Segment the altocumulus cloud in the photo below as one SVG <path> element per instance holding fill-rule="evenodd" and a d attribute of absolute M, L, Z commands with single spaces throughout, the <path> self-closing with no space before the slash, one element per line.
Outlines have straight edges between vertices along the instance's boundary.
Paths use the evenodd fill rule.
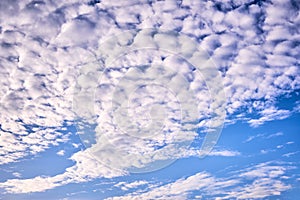
<path fill-rule="evenodd" d="M 154 1 L 115 1 L 104 0 L 100 2 L 70 0 L 62 2 L 44 1 L 17 1 L 1 0 L 0 5 L 0 97 L 0 148 L 0 164 L 15 162 L 29 155 L 34 155 L 60 143 L 68 141 L 69 134 L 63 135 L 60 131 L 65 125 L 72 125 L 75 116 L 72 107 L 72 101 L 75 87 L 78 83 L 84 90 L 88 90 L 97 82 L 100 71 L 96 72 L 83 67 L 99 54 L 99 46 L 111 36 L 122 33 L 127 30 L 152 28 L 178 32 L 186 35 L 198 42 L 196 47 L 205 49 L 215 63 L 223 79 L 224 90 L 227 97 L 226 112 L 234 122 L 239 114 L 252 126 L 258 126 L 267 121 L 287 118 L 292 111 L 278 108 L 275 101 L 279 96 L 287 94 L 300 88 L 299 65 L 299 25 L 300 21 L 299 6 L 296 1 L 283 2 L 278 0 L 268 2 L 254 1 Z M 100 177 L 112 177 L 125 175 L 130 163 L 120 163 L 119 169 L 112 169 L 99 163 L 85 150 L 76 153 L 71 157 L 76 163 L 62 174 L 51 177 L 37 177 L 30 179 L 11 179 L 0 184 L 9 193 L 22 193 L 42 191 L 73 182 L 81 182 Z M 133 52 L 127 56 L 127 61 L 120 61 L 122 67 L 113 66 L 104 76 L 105 87 L 99 87 L 99 91 L 109 90 L 128 71 L 124 71 L 124 64 L 138 65 L 147 60 L 158 64 L 175 66 L 173 70 L 184 75 L 189 82 L 187 85 L 182 84 L 177 88 L 189 88 L 196 92 L 201 117 L 203 120 L 196 125 L 207 128 L 207 119 L 211 118 L 209 111 L 209 92 L 201 78 L 188 71 L 193 68 L 181 60 L 169 56 L 162 60 L 156 60 L 151 52 L 141 54 Z M 267 182 L 275 183 L 270 187 L 276 195 L 290 187 L 273 179 L 276 175 L 267 174 L 259 182 L 255 182 L 246 189 L 238 189 L 231 193 L 227 193 L 227 198 L 233 198 L 238 195 L 245 198 L 261 198 L 271 194 L 272 190 L 265 190 Z M 195 136 L 190 130 L 183 135 L 174 135 L 168 138 L 156 138 L 157 144 L 146 144 L 145 140 L 133 142 L 141 152 L 156 152 L 155 145 L 163 145 L 162 140 L 170 144 L 175 141 L 192 140 Z M 203 178 L 208 183 L 216 182 L 235 183 L 221 180 L 203 172 L 191 177 L 161 187 L 148 192 L 156 198 L 156 191 L 163 191 L 186 182 L 192 183 Z M 168 122 L 175 122 L 178 105 L 167 96 L 168 104 L 167 108 L 172 114 Z M 174 146 L 170 146 L 168 155 L 161 151 L 156 159 L 168 159 L 178 153 Z M 100 124 L 100 117 L 95 120 L 98 124 L 96 131 L 104 127 L 110 133 L 114 133 L 115 127 L 108 123 Z M 185 188 L 181 191 L 184 196 L 189 190 L 206 188 L 206 185 L 193 184 L 189 189 Z M 212 152 L 212 155 L 233 156 L 240 154 L 237 152 L 226 151 L 222 153 Z M 240 113 L 242 108 L 252 114 L 259 115 L 254 119 L 248 119 L 244 113 Z M 101 110 L 106 110 L 105 96 L 99 96 L 103 102 L 96 106 Z M 149 33 L 149 41 L 160 42 L 167 38 L 155 37 Z M 125 48 L 131 44 L 126 38 L 119 44 Z M 178 157 L 185 157 L 196 153 L 186 153 L 187 149 L 180 149 L 183 153 Z M 133 40 L 150 45 L 147 41 L 139 40 L 138 35 L 132 35 Z M 128 141 L 114 140 L 121 146 L 126 146 Z M 154 161 L 143 157 L 142 164 Z M 186 55 L 195 53 L 192 49 L 187 49 Z M 158 99 L 165 99 L 159 94 L 155 94 Z M 118 135 L 112 134 L 113 139 L 118 139 Z M 88 81 L 80 78 L 84 74 L 83 78 L 89 77 Z M 131 61 L 138 56 L 141 60 Z M 39 185 L 38 189 L 29 185 Z M 249 177 L 249 173 L 245 175 L 240 178 Z M 175 190 L 172 195 L 179 195 Z M 254 195 L 253 190 L 260 191 Z M 279 173 L 279 169 L 271 168 Z M 144 97 L 151 99 L 151 95 Z M 137 167 L 141 163 L 135 163 Z"/>

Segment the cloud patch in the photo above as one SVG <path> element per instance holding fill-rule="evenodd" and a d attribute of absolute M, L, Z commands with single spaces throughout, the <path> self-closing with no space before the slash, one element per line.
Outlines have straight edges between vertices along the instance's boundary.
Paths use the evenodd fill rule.
<path fill-rule="evenodd" d="M 196 198 L 197 194 L 201 194 L 202 198 L 227 199 L 234 199 L 238 198 L 243 199 L 254 199 L 280 195 L 283 192 L 291 188 L 290 184 L 284 183 L 287 177 L 283 175 L 290 169 L 290 166 L 284 166 L 269 162 L 270 163 L 262 163 L 233 173 L 235 174 L 226 178 L 218 178 L 206 172 L 201 172 L 188 177 L 182 178 L 168 184 L 157 186 L 146 191 L 139 191 L 122 196 L 106 198 L 111 200 L 124 199 L 181 199 Z"/>

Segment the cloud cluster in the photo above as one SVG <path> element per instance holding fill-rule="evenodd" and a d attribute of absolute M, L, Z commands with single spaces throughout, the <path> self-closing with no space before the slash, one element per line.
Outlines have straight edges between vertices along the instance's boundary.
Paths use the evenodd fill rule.
<path fill-rule="evenodd" d="M 57 146 L 61 143 L 68 141 L 68 134 L 64 134 L 60 132 L 56 131 L 52 129 L 46 130 L 39 130 L 38 133 L 33 132 L 28 134 L 27 133 L 19 134 L 13 134 L 10 132 L 2 132 L 0 138 L 1 138 L 0 143 L 1 148 L 0 149 L 0 153 L 1 157 L 0 164 L 4 164 L 17 161 L 22 158 L 29 155 L 35 155 L 53 146 Z"/>
<path fill-rule="evenodd" d="M 76 87 L 78 92 L 74 95 L 75 111 L 81 120 L 77 123 L 79 128 L 86 130 L 86 124 L 96 125 L 95 132 L 88 133 L 83 131 L 83 138 L 95 138 L 96 143 L 91 146 L 93 153 L 107 165 L 121 169 L 133 167 L 141 168 L 152 162 L 176 159 L 193 141 L 196 137 L 198 128 L 210 128 L 210 134 L 203 143 L 203 155 L 207 154 L 217 141 L 225 115 L 225 98 L 220 78 L 210 59 L 205 56 L 205 52 L 195 49 L 197 43 L 186 36 L 171 32 L 158 31 L 154 29 L 144 29 L 140 31 L 129 31 L 108 40 L 99 47 L 100 60 L 105 64 L 105 69 L 97 67 L 94 62 L 87 64 L 78 78 Z M 97 76 L 102 70 L 101 79 L 97 81 Z M 87 141 L 88 145 L 93 141 Z"/>
<path fill-rule="evenodd" d="M 102 145 L 90 149 L 93 155 L 100 155 L 104 171 L 94 172 L 81 158 L 90 156 L 86 150 L 73 155 L 76 164 L 67 170 L 67 174 L 47 178 L 37 177 L 32 180 L 46 184 L 40 190 L 23 186 L 26 180 L 12 179 L 0 185 L 12 192 L 38 191 L 66 183 L 65 179 L 74 181 L 83 180 L 85 176 L 98 177 L 107 177 L 114 176 L 115 172 L 134 167 L 142 167 L 154 161 L 184 157 L 185 147 L 197 137 L 195 128 L 204 128 L 213 131 L 215 127 L 221 127 L 225 108 L 230 120 L 234 121 L 239 114 L 251 125 L 255 127 L 272 120 L 283 119 L 291 115 L 291 111 L 279 108 L 276 104 L 278 97 L 292 92 L 300 88 L 299 53 L 299 27 L 300 20 L 299 5 L 292 0 L 283 3 L 279 0 L 270 2 L 250 1 L 177 1 L 173 0 L 159 1 L 81 1 L 71 0 L 62 2 L 1 0 L 0 8 L 0 164 L 14 162 L 28 155 L 35 154 L 61 142 L 67 141 L 68 135 L 64 136 L 59 132 L 64 126 L 71 125 L 77 114 L 84 119 L 76 124 L 81 134 L 90 124 L 96 140 Z M 219 134 L 208 134 L 205 155 L 209 152 L 217 139 Z M 124 137 L 114 122 L 131 133 L 139 133 L 143 127 L 143 136 L 134 134 Z M 149 122 L 153 122 L 150 127 L 163 132 L 149 138 Z M 214 71 L 202 61 L 212 59 L 218 71 Z M 254 119 L 246 118 L 247 114 L 259 115 Z M 197 65 L 202 67 L 200 73 L 194 72 Z M 199 53 L 198 49 L 205 49 L 209 54 Z M 147 32 L 147 28 L 159 30 L 155 32 Z M 118 154 L 129 156 L 119 160 Z M 226 102 L 223 98 L 223 84 L 226 95 Z M 208 174 L 199 174 L 202 178 L 207 179 Z M 85 146 L 92 147 L 86 141 L 82 136 Z M 192 40 L 197 42 L 192 44 L 186 40 Z M 154 51 L 141 49 L 146 47 L 150 48 Z M 221 155 L 233 155 L 227 152 Z M 117 170 L 105 166 L 114 166 Z M 74 177 L 78 170 L 82 172 Z M 124 104 L 124 99 L 131 104 Z M 118 118 L 111 114 L 118 113 Z M 114 157 L 109 157 L 112 150 Z M 163 51 L 173 49 L 171 52 Z"/>

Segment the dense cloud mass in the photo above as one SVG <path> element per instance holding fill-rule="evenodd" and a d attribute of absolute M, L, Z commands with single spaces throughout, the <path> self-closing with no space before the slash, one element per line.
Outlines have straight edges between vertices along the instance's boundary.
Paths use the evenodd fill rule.
<path fill-rule="evenodd" d="M 91 178 L 122 176 L 131 167 L 142 168 L 153 162 L 169 160 L 195 155 L 200 156 L 208 154 L 217 139 L 225 117 L 228 124 L 242 119 L 254 127 L 269 121 L 286 118 L 300 109 L 280 108 L 276 103 L 278 98 L 300 88 L 299 54 L 300 26 L 299 2 L 291 0 L 285 2 L 280 0 L 266 1 L 235 0 L 227 1 L 167 0 L 161 1 L 143 0 L 61 1 L 0 0 L 0 9 L 0 164 L 15 162 L 27 156 L 36 154 L 68 140 L 69 135 L 64 135 L 60 132 L 65 126 L 76 125 L 87 150 L 74 154 L 72 158 L 77 164 L 67 170 L 65 174 L 47 178 L 48 185 L 35 191 L 53 188 L 73 181 L 83 181 L 88 174 L 82 163 L 94 163 L 86 154 L 93 153 L 102 163 L 103 170 L 92 172 Z M 196 128 L 208 133 L 216 132 L 202 149 L 189 149 L 189 144 L 197 138 Z M 0 184 L 10 192 L 24 192 L 18 188 L 24 180 L 12 180 Z M 96 146 L 84 131 L 88 129 L 94 133 Z M 205 174 L 198 174 L 204 179 L 214 179 Z M 163 167 L 165 163 L 160 163 L 152 169 Z M 106 166 L 113 166 L 113 170 L 109 171 Z M 36 177 L 40 181 L 45 179 L 41 177 Z M 124 139 L 124 132 L 129 134 Z M 256 118 L 248 118 L 250 114 Z M 28 188 L 27 192 L 35 189 Z"/>

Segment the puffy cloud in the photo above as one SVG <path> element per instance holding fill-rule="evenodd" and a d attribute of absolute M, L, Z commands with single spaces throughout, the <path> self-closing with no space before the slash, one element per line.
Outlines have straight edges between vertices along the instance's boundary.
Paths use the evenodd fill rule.
<path fill-rule="evenodd" d="M 151 29 L 147 29 L 139 31 L 130 31 L 106 41 L 99 49 L 99 56 L 106 65 L 106 69 L 98 68 L 90 62 L 78 78 L 76 87 L 78 92 L 74 97 L 76 114 L 80 117 L 78 124 L 79 129 L 85 129 L 84 124 L 96 125 L 95 132 L 81 134 L 83 138 L 89 138 L 95 136 L 95 143 L 90 147 L 95 155 L 108 165 L 118 168 L 143 168 L 156 161 L 171 162 L 181 154 L 180 150 L 185 152 L 185 147 L 193 141 L 197 135 L 196 130 L 201 127 L 210 128 L 209 138 L 204 142 L 202 154 L 208 153 L 216 142 L 225 116 L 225 98 L 221 85 L 214 84 L 221 81 L 216 69 L 205 53 L 195 48 L 196 43 L 187 37 L 173 32 L 162 32 Z M 183 55 L 190 63 L 181 58 L 176 58 L 176 54 Z M 102 71 L 101 79 L 97 83 L 97 75 Z M 95 97 L 97 102 L 96 107 L 93 106 Z M 147 40 L 147 44 L 139 42 Z M 122 46 L 130 41 L 130 45 Z M 198 107 L 197 102 L 203 102 Z M 88 141 L 89 146 L 93 141 Z M 198 123 L 200 116 L 202 120 Z M 123 55 L 120 59 L 119 55 Z"/>
<path fill-rule="evenodd" d="M 276 106 L 276 99 L 282 95 L 293 92 L 300 87 L 299 68 L 299 7 L 293 5 L 294 1 L 289 1 L 283 4 L 279 1 L 268 2 L 234 1 L 126 1 L 84 1 L 80 2 L 73 0 L 61 2 L 43 1 L 13 1 L 1 0 L 0 5 L 0 122 L 0 164 L 14 162 L 28 155 L 35 154 L 61 142 L 67 141 L 68 135 L 64 136 L 59 132 L 64 126 L 72 124 L 76 114 L 85 119 L 77 124 L 83 140 L 87 145 L 83 127 L 90 126 L 101 146 L 91 148 L 106 159 L 105 163 L 123 170 L 131 166 L 142 167 L 154 161 L 168 159 L 174 159 L 195 153 L 178 153 L 179 150 L 188 150 L 180 147 L 190 143 L 197 137 L 196 128 L 221 131 L 225 110 L 232 120 L 241 113 L 258 114 L 258 118 L 252 119 L 242 118 L 255 127 L 269 121 L 290 117 L 291 111 Z M 72 174 L 55 177 L 38 177 L 33 180 L 41 183 L 45 178 L 44 189 L 52 188 Z M 78 170 L 84 174 L 91 173 L 93 178 L 99 175 L 79 163 L 68 169 L 72 173 Z M 13 184 L 23 184 L 22 180 L 13 179 L 5 185 L 14 192 L 30 191 L 30 188 L 16 189 Z M 207 143 L 204 150 L 208 153 L 219 135 L 208 134 Z M 144 129 L 143 136 L 134 134 L 124 137 L 121 129 L 138 133 Z M 157 130 L 162 130 L 162 134 L 150 134 L 149 124 Z M 124 30 L 144 29 L 153 27 L 159 31 L 141 30 L 124 33 Z M 216 155 L 237 155 L 237 153 L 212 151 Z M 112 172 L 106 167 L 100 176 L 109 177 Z M 212 62 L 206 62 L 209 57 L 215 63 L 217 70 L 211 70 Z M 84 156 L 79 153 L 72 158 L 80 160 Z M 198 64 L 202 68 L 199 74 L 195 68 Z M 113 151 L 116 157 L 109 157 L 109 151 Z M 205 49 L 208 54 L 196 50 Z M 118 153 L 125 156 L 119 160 Z M 223 84 L 226 95 L 226 100 L 223 93 Z M 129 153 L 136 152 L 131 158 Z M 117 119 L 113 113 L 119 113 Z M 125 98 L 129 104 L 122 102 Z M 145 50 L 145 46 L 153 49 Z"/>

